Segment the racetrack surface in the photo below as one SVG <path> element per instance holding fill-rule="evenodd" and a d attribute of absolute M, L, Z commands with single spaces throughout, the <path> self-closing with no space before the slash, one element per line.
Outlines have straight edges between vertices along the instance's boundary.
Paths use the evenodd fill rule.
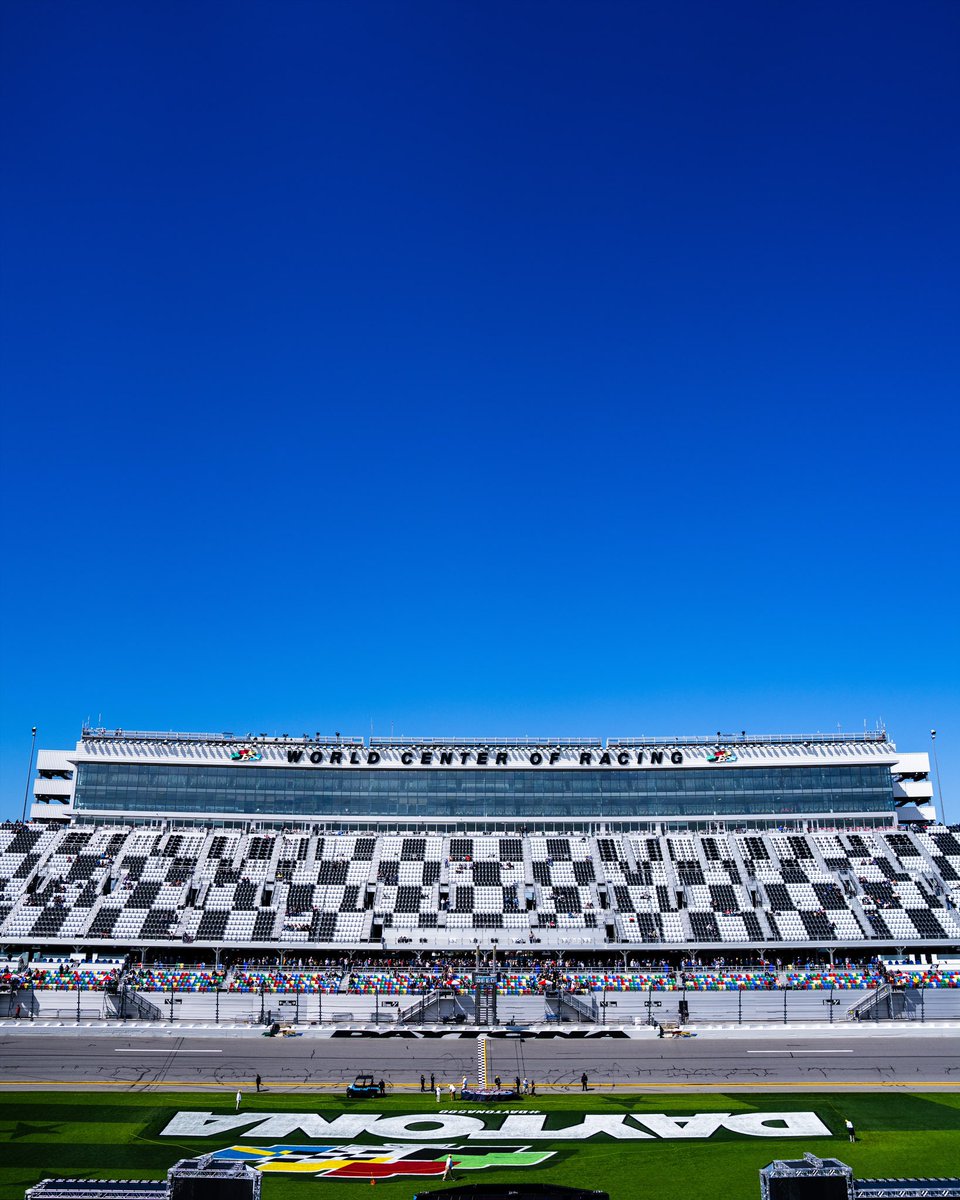
<path fill-rule="evenodd" d="M 783 1039 L 702 1037 L 680 1040 L 585 1039 L 581 1040 L 491 1039 L 488 1043 L 489 1068 L 508 1085 L 518 1076 L 533 1079 L 542 1093 L 579 1089 L 580 1074 L 587 1072 L 591 1089 L 690 1091 L 796 1087 L 820 1090 L 860 1088 L 960 1088 L 960 1038 L 951 1030 L 942 1036 L 857 1037 L 784 1035 Z M 384 1079 L 389 1090 L 418 1090 L 421 1072 L 443 1084 L 476 1079 L 476 1040 L 472 1038 L 416 1039 L 342 1039 L 98 1036 L 33 1033 L 0 1036 L 0 1088 L 105 1087 L 121 1090 L 251 1088 L 258 1072 L 268 1089 L 280 1092 L 340 1090 L 361 1071 Z"/>

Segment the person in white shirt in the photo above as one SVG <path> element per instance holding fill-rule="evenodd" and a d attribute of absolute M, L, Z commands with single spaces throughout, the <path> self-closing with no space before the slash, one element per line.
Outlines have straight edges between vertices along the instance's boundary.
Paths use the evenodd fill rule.
<path fill-rule="evenodd" d="M 239 1111 L 242 1099 L 242 1093 L 239 1089 L 236 1094 L 236 1104 L 235 1111 Z"/>

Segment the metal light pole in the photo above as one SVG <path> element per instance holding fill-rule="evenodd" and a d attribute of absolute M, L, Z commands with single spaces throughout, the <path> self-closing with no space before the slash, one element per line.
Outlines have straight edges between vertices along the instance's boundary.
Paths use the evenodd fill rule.
<path fill-rule="evenodd" d="M 21 821 L 26 822 L 27 803 L 32 776 L 37 730 L 35 725 L 32 729 L 32 741 L 24 794 L 23 807 Z"/>
<path fill-rule="evenodd" d="M 931 732 L 931 738 L 935 767 L 937 786 L 939 816 L 942 823 L 947 825 L 946 815 L 943 808 L 942 791 L 940 777 L 938 758 L 936 750 L 936 740 L 937 732 L 934 728 Z"/>

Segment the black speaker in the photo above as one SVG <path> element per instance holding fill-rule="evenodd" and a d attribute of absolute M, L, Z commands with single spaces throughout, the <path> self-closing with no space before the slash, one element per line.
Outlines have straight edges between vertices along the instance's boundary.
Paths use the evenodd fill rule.
<path fill-rule="evenodd" d="M 261 1174 L 245 1163 L 237 1161 L 219 1161 L 203 1156 L 196 1159 L 179 1160 L 168 1172 L 167 1179 L 169 1200 L 260 1200 L 261 1184 Z"/>
<path fill-rule="evenodd" d="M 819 1176 L 812 1174 L 781 1178 L 770 1178 L 768 1185 L 768 1200 L 847 1200 L 848 1194 L 847 1182 L 844 1177 L 834 1176 Z"/>
<path fill-rule="evenodd" d="M 181 1176 L 172 1178 L 170 1192 L 170 1200 L 253 1200 L 254 1191 L 252 1182 L 246 1179 L 229 1179 L 215 1178 L 200 1174 L 185 1177 Z"/>

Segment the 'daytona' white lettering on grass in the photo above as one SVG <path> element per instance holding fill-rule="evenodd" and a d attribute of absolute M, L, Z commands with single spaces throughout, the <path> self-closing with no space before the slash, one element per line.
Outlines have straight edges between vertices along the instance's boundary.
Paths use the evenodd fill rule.
<path fill-rule="evenodd" d="M 619 1140 L 668 1139 L 707 1139 L 723 1129 L 746 1137 L 831 1137 L 831 1132 L 814 1112 L 715 1113 L 672 1116 L 666 1114 L 584 1115 L 577 1122 L 558 1124 L 566 1115 L 531 1114 L 499 1116 L 418 1113 L 392 1117 L 374 1113 L 344 1114 L 329 1120 L 315 1113 L 263 1113 L 226 1116 L 202 1111 L 177 1113 L 162 1132 L 161 1137 L 215 1138 L 242 1129 L 245 1141 L 286 1139 L 293 1136 L 324 1141 L 352 1140 L 365 1135 L 395 1141 L 407 1138 L 417 1142 L 442 1141 L 577 1141 L 602 1137 Z"/>

